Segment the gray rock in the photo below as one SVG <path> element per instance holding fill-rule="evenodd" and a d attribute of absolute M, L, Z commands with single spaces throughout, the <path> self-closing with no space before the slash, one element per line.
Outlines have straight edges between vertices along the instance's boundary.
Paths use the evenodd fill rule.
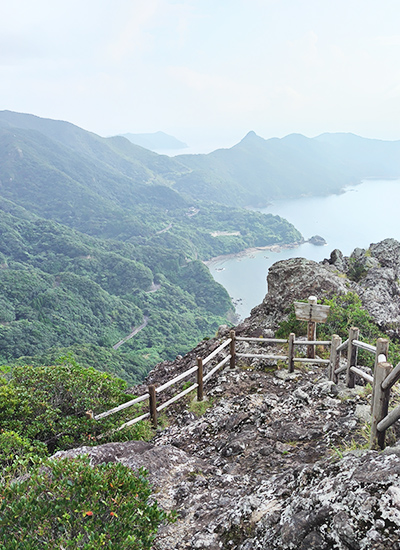
<path fill-rule="evenodd" d="M 302 375 L 298 371 L 290 372 L 287 370 L 278 370 L 274 372 L 277 379 L 278 378 L 285 381 L 288 380 L 293 380 L 297 379 Z"/>
<path fill-rule="evenodd" d="M 339 390 L 337 386 L 334 382 L 327 380 L 325 380 L 315 385 L 312 391 L 313 395 L 324 396 L 337 396 L 339 392 Z"/>
<path fill-rule="evenodd" d="M 293 392 L 293 396 L 302 401 L 306 403 L 309 403 L 311 400 L 310 396 L 304 391 L 300 388 L 298 388 Z"/>
<path fill-rule="evenodd" d="M 338 249 L 334 249 L 331 253 L 330 258 L 327 262 L 332 265 L 336 268 L 341 271 L 344 271 L 346 268 L 346 263 L 342 252 Z"/>
<path fill-rule="evenodd" d="M 172 477 L 177 478 L 185 475 L 194 470 L 206 469 L 206 465 L 200 460 L 190 456 L 185 452 L 170 445 L 162 446 L 158 446 L 142 441 L 132 441 L 120 443 L 109 443 L 93 447 L 82 447 L 66 451 L 58 451 L 52 458 L 71 457 L 75 457 L 85 455 L 89 457 L 90 463 L 94 466 L 102 463 L 115 462 L 119 462 L 134 470 L 141 468 L 145 468 L 149 473 L 149 479 L 154 483 L 159 484 L 164 483 Z"/>
<path fill-rule="evenodd" d="M 369 405 L 358 404 L 356 407 L 355 412 L 355 416 L 360 420 L 366 423 L 370 423 L 371 419 L 371 406 Z"/>

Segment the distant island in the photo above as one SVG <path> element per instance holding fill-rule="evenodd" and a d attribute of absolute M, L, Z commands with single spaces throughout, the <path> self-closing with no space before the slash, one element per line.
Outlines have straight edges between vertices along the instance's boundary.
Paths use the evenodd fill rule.
<path fill-rule="evenodd" d="M 153 133 L 140 133 L 136 134 L 132 133 L 120 134 L 118 135 L 124 137 L 133 143 L 140 146 L 153 151 L 170 150 L 177 150 L 187 148 L 188 145 L 174 137 L 161 131 Z"/>
<path fill-rule="evenodd" d="M 313 235 L 308 241 L 309 243 L 314 245 L 317 246 L 323 246 L 327 244 L 326 240 L 322 237 L 318 235 Z"/>

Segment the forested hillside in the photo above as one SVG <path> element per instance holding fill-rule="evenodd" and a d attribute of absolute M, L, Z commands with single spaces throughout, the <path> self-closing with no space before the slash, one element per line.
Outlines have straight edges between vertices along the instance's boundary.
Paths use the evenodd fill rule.
<path fill-rule="evenodd" d="M 113 372 L 131 382 L 137 381 L 157 362 L 184 353 L 204 337 L 210 337 L 233 311 L 231 300 L 223 287 L 215 282 L 201 260 L 251 247 L 298 241 L 302 237 L 293 226 L 279 217 L 187 198 L 171 188 L 176 178 L 188 169 L 179 163 L 136 146 L 123 138 L 102 138 L 67 123 L 2 111 L 0 115 L 0 360 L 4 363 L 50 364 L 71 351 L 82 364 Z M 142 330 L 115 351 L 112 346 L 143 325 Z"/>
<path fill-rule="evenodd" d="M 366 139 L 352 134 L 325 134 L 311 139 L 299 134 L 289 135 L 281 139 L 275 138 L 266 140 L 258 136 L 253 132 L 249 132 L 238 144 L 229 149 L 220 149 L 206 155 L 180 155 L 174 158 L 192 171 L 180 175 L 174 188 L 191 197 L 199 199 L 207 197 L 223 204 L 238 205 L 266 206 L 271 199 L 330 194 L 340 192 L 343 187 L 358 183 L 364 178 L 400 178 L 400 141 L 391 142 L 378 140 Z"/>

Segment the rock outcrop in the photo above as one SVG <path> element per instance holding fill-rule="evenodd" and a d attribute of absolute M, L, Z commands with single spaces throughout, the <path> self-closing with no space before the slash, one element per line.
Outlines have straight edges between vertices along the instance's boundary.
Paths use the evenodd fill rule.
<path fill-rule="evenodd" d="M 314 262 L 303 258 L 296 258 L 275 263 L 270 269 L 267 277 L 268 293 L 261 305 L 254 308 L 249 319 L 244 322 L 245 326 L 254 325 L 276 328 L 281 320 L 285 318 L 293 301 L 307 298 L 311 295 L 316 295 L 320 300 L 352 291 L 358 294 L 364 307 L 370 314 L 378 325 L 392 337 L 398 338 L 400 334 L 400 243 L 393 239 L 387 239 L 379 243 L 372 244 L 368 250 L 358 248 L 347 258 L 337 249 L 331 253 L 330 258 L 321 263 Z"/>
<path fill-rule="evenodd" d="M 92 463 L 119 461 L 134 469 L 146 467 L 154 487 L 154 496 L 165 509 L 178 511 L 178 522 L 161 528 L 153 550 L 209 549 L 240 550 L 375 550 L 400 549 L 400 445 L 400 427 L 395 425 L 387 439 L 393 447 L 380 452 L 366 450 L 369 440 L 367 427 L 370 411 L 370 389 L 361 385 L 352 390 L 328 381 L 323 367 L 307 366 L 290 373 L 276 362 L 247 359 L 231 370 L 228 365 L 207 382 L 204 392 L 211 405 L 201 416 L 189 411 L 190 397 L 165 409 L 169 426 L 158 431 L 151 442 L 110 443 L 96 447 L 82 447 L 55 456 L 89 454 Z M 294 301 L 314 294 L 321 298 L 353 291 L 359 294 L 365 306 L 383 328 L 397 334 L 400 318 L 400 243 L 389 240 L 371 246 L 368 251 L 358 249 L 347 259 L 337 249 L 321 264 L 302 259 L 279 262 L 270 268 L 267 297 L 237 329 L 239 335 L 271 337 L 270 327 L 276 327 Z M 216 349 L 229 332 L 229 327 L 221 327 L 217 337 L 200 343 L 192 352 L 174 362 L 163 362 L 150 373 L 144 385 L 131 389 L 134 394 L 144 393 L 147 383 L 160 385 L 194 365 L 198 355 L 204 356 Z M 265 353 L 284 353 L 282 349 L 263 342 Z M 252 342 L 240 342 L 240 351 L 252 353 Z M 170 387 L 160 398 L 168 399 L 177 388 Z"/>

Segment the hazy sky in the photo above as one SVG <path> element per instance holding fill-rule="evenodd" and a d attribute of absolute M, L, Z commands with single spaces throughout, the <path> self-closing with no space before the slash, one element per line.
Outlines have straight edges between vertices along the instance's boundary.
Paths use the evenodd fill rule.
<path fill-rule="evenodd" d="M 0 0 L 0 108 L 69 121 L 104 136 L 119 133 L 165 131 L 192 145 L 231 146 L 251 130 L 266 138 L 298 132 L 311 137 L 326 131 L 343 131 L 385 139 L 400 139 L 400 0 L 67 0 Z"/>

